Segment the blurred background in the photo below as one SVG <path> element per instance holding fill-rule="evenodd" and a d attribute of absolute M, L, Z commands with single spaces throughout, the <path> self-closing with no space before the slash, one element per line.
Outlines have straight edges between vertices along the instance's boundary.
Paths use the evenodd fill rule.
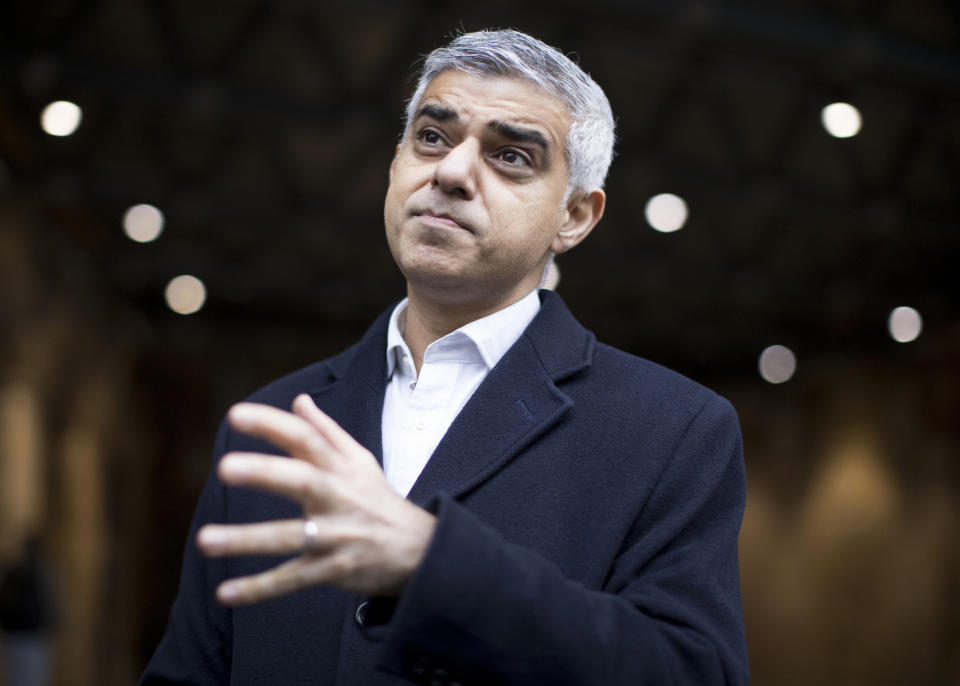
<path fill-rule="evenodd" d="M 419 58 L 458 29 L 516 27 L 574 54 L 608 93 L 619 125 L 618 153 L 608 179 L 608 215 L 585 244 L 559 259 L 559 290 L 580 320 L 610 344 L 675 368 L 729 396 L 741 415 L 749 480 L 748 504 L 740 541 L 743 591 L 754 684 L 960 684 L 960 200 L 960 6 L 951 0 L 619 1 L 515 3 L 119 0 L 11 0 L 0 7 L 0 656 L 4 684 L 128 684 L 136 679 L 164 630 L 190 515 L 208 466 L 214 432 L 226 408 L 271 379 L 350 345 L 404 290 L 382 236 L 382 202 L 403 108 Z"/>

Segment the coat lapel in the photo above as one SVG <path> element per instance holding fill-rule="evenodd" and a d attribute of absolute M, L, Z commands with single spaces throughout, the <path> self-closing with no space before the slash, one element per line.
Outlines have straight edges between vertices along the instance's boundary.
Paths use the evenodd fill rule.
<path fill-rule="evenodd" d="M 352 356 L 337 358 L 331 366 L 331 372 L 335 378 L 328 386 L 313 390 L 309 393 L 319 407 L 364 446 L 373 453 L 382 467 L 382 412 L 386 381 L 386 331 L 392 307 L 380 316 L 358 343 Z"/>
<path fill-rule="evenodd" d="M 525 332 L 504 356 L 479 387 L 452 424 L 414 485 L 408 497 L 419 505 L 425 505 L 436 492 L 444 491 L 456 498 L 476 487 L 521 453 L 530 444 L 557 424 L 572 406 L 571 399 L 556 386 L 556 382 L 588 366 L 592 357 L 594 337 L 577 323 L 558 296 L 543 291 L 541 310 Z"/>
<path fill-rule="evenodd" d="M 588 366 L 592 359 L 595 337 L 575 320 L 559 297 L 548 291 L 541 291 L 542 308 L 532 323 L 481 384 L 447 431 L 407 497 L 423 506 L 439 490 L 457 497 L 476 487 L 521 453 L 523 449 L 557 424 L 572 406 L 572 400 L 555 384 Z M 382 412 L 386 381 L 386 330 L 392 308 L 381 315 L 352 352 L 332 361 L 330 370 L 334 378 L 329 384 L 309 392 L 317 405 L 374 454 L 382 466 Z"/>

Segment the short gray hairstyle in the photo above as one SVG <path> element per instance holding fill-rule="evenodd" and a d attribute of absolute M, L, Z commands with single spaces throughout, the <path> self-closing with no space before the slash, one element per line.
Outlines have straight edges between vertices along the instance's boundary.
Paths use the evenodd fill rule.
<path fill-rule="evenodd" d="M 424 92 L 431 81 L 445 71 L 456 70 L 480 77 L 504 76 L 527 79 L 560 99 L 568 108 L 572 121 L 567 137 L 565 150 L 569 173 L 567 194 L 575 190 L 589 191 L 602 188 L 613 156 L 615 126 L 612 111 L 606 96 L 598 84 L 574 62 L 558 50 L 522 32 L 508 29 L 479 31 L 458 35 L 447 45 L 434 50 L 426 56 L 415 91 L 407 105 L 404 129 L 406 135 Z"/>

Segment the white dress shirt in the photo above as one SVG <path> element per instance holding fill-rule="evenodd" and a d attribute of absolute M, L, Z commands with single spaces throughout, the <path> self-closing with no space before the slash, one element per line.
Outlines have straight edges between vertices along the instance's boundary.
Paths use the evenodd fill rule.
<path fill-rule="evenodd" d="M 539 311 L 540 305 L 538 293 L 534 290 L 524 298 L 508 307 L 465 325 L 428 345 L 418 377 L 409 348 L 403 337 L 407 299 L 403 300 L 393 311 L 388 327 L 387 352 L 387 382 L 382 417 L 382 438 L 384 471 L 389 482 L 402 495 L 407 495 L 436 447 L 457 415 L 489 372 L 520 336 Z"/>

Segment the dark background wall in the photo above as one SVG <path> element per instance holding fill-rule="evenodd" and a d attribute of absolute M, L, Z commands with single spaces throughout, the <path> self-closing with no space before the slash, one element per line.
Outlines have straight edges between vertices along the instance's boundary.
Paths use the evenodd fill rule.
<path fill-rule="evenodd" d="M 57 684 L 128 684 L 141 669 L 164 628 L 191 508 L 208 468 L 213 433 L 226 407 L 276 376 L 345 347 L 404 289 L 382 239 L 382 202 L 388 166 L 417 59 L 456 29 L 515 26 L 573 53 L 607 91 L 618 119 L 619 149 L 608 181 L 609 213 L 589 241 L 560 260 L 560 291 L 583 323 L 613 345 L 676 368 L 730 396 L 742 416 L 750 491 L 740 550 L 754 683 L 945 684 L 960 681 L 960 519 L 960 335 L 956 269 L 960 164 L 960 10 L 947 1 L 683 2 L 506 3 L 54 0 L 42 3 L 6 2 L 0 13 L 0 558 L 7 567 L 37 540 L 53 593 L 56 621 L 48 625 Z M 683 196 L 691 213 L 682 231 L 658 234 L 644 220 L 645 202 L 661 191 Z M 163 293 L 169 279 L 184 272 L 202 278 L 208 294 L 203 310 L 185 317 L 168 310 Z M 164 231 L 154 243 L 134 244 L 120 228 L 126 208 L 145 201 L 164 211 Z M 820 123 L 820 108 L 837 100 L 854 103 L 863 115 L 863 131 L 848 140 L 829 137 Z M 756 373 L 759 352 L 775 342 L 795 351 L 798 371 L 788 383 L 771 386 Z M 44 106 L 62 98 L 83 107 L 83 121 L 71 137 L 49 137 L 38 124 Z M 915 343 L 898 344 L 885 332 L 888 313 L 900 304 L 918 308 L 925 326 Z"/>

